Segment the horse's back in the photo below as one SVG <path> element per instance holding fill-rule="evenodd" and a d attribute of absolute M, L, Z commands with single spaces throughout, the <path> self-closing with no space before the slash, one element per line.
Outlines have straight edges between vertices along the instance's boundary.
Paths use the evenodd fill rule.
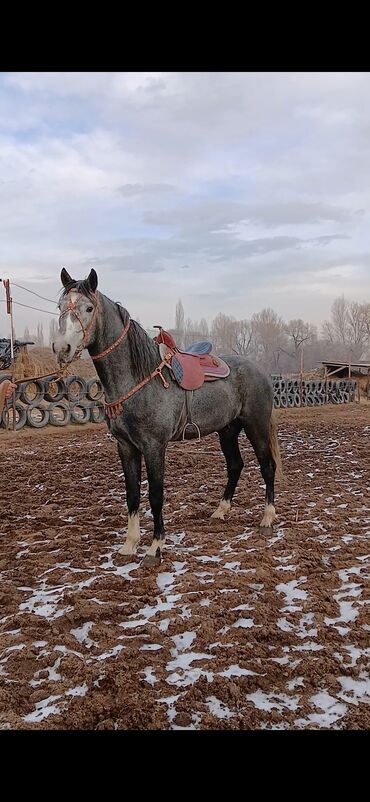
<path fill-rule="evenodd" d="M 222 359 L 230 366 L 230 377 L 225 381 L 231 381 L 240 398 L 242 406 L 240 418 L 244 419 L 257 416 L 267 422 L 270 420 L 273 404 L 273 387 L 271 378 L 264 369 L 244 355 L 222 355 Z"/>

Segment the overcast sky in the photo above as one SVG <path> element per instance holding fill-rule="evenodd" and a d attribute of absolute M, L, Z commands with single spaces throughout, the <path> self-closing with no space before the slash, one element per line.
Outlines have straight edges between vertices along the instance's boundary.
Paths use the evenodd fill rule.
<path fill-rule="evenodd" d="M 285 318 L 301 317 L 319 325 L 329 314 L 333 299 L 342 293 L 349 298 L 369 300 L 370 247 L 369 234 L 370 196 L 370 73 L 1 73 L 0 78 L 0 274 L 52 299 L 60 292 L 60 268 L 65 265 L 74 277 L 82 279 L 93 265 L 99 274 L 99 289 L 122 304 L 147 327 L 153 324 L 173 325 L 176 301 L 181 297 L 187 317 L 212 319 L 220 310 L 242 319 L 269 305 Z M 51 317 L 15 307 L 16 334 L 42 320 L 46 329 Z M 48 309 L 54 308 L 14 287 L 13 298 Z M 3 303 L 0 307 L 0 336 L 8 335 Z"/>

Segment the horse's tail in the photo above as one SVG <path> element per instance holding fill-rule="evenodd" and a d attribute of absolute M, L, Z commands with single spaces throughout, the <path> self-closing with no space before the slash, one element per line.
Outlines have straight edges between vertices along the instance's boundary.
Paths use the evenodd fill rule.
<path fill-rule="evenodd" d="M 273 412 L 270 420 L 269 443 L 272 457 L 275 464 L 275 479 L 280 482 L 283 478 L 282 463 L 277 431 L 277 426 L 275 418 Z"/>

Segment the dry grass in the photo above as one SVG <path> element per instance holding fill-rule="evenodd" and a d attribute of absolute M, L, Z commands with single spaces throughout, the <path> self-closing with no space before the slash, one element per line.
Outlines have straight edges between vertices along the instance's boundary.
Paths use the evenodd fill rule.
<path fill-rule="evenodd" d="M 44 347 L 31 347 L 28 349 L 22 348 L 15 362 L 15 378 L 18 380 L 29 377 L 35 377 L 56 372 L 58 368 L 57 362 L 51 349 Z M 96 376 L 95 368 L 90 358 L 73 361 L 67 368 L 65 372 L 66 375 L 78 375 L 84 378 L 91 378 Z"/>

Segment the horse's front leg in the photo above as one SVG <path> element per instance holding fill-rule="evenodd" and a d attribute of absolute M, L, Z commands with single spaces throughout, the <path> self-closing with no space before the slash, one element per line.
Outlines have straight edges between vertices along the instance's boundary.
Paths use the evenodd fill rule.
<path fill-rule="evenodd" d="M 164 495 L 164 481 L 165 449 L 163 446 L 156 443 L 146 447 L 144 451 L 144 456 L 148 478 L 149 492 L 149 500 L 154 522 L 154 531 L 153 540 L 142 563 L 144 567 L 158 566 L 161 561 L 161 555 L 165 540 L 165 532 L 162 514 Z"/>
<path fill-rule="evenodd" d="M 139 510 L 141 485 L 141 468 L 142 456 L 140 451 L 132 444 L 122 441 L 118 441 L 118 451 L 122 465 L 125 479 L 127 504 L 128 510 L 128 524 L 126 540 L 118 553 L 126 556 L 135 555 L 140 538 Z"/>

